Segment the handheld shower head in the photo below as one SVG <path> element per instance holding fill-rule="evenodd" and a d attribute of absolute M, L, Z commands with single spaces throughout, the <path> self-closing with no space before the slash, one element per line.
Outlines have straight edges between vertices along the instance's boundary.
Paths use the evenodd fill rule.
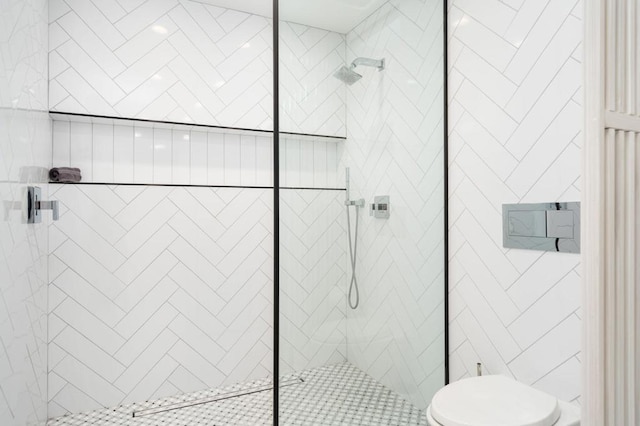
<path fill-rule="evenodd" d="M 363 76 L 354 71 L 357 66 L 361 65 L 378 68 L 379 72 L 385 69 L 385 59 L 377 60 L 369 58 L 358 57 L 351 63 L 350 67 L 343 66 L 334 73 L 334 77 L 349 85 L 353 84 L 362 78 Z"/>

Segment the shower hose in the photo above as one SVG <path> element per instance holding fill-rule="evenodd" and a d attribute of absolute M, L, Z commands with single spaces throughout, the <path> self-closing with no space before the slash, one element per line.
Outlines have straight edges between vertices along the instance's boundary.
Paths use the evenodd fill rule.
<path fill-rule="evenodd" d="M 357 241 L 359 216 L 358 213 L 359 207 L 355 206 L 356 217 L 355 224 L 354 242 L 352 244 L 350 210 L 348 205 L 346 210 L 347 214 L 348 235 L 351 266 L 351 278 L 348 295 L 348 302 L 351 309 L 355 310 L 359 304 L 359 292 L 356 274 L 357 248 Z M 355 291 L 355 304 L 352 300 L 352 295 Z"/>

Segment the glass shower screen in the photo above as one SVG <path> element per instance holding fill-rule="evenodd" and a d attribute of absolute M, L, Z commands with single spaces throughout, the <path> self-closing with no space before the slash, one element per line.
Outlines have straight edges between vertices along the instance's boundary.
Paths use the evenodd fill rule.
<path fill-rule="evenodd" d="M 358 2 L 281 0 L 279 7 L 279 237 L 279 364 L 280 386 L 279 415 L 281 424 L 389 424 L 427 424 L 423 414 L 434 393 L 445 384 L 445 173 L 443 1 L 435 0 L 407 0 Z"/>

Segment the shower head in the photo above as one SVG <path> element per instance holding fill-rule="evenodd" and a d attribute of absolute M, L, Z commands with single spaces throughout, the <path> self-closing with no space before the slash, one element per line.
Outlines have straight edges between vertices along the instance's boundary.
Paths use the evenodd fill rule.
<path fill-rule="evenodd" d="M 349 68 L 345 66 L 343 66 L 334 73 L 334 77 L 340 80 L 348 85 L 352 85 L 363 77 L 359 74 L 353 70 L 353 68 Z"/>
<path fill-rule="evenodd" d="M 350 67 L 343 66 L 338 70 L 334 73 L 334 77 L 349 85 L 353 84 L 362 78 L 362 76 L 353 70 L 360 65 L 368 66 L 378 68 L 379 72 L 385 69 L 385 59 L 378 60 L 367 58 L 359 57 L 352 62 Z"/>

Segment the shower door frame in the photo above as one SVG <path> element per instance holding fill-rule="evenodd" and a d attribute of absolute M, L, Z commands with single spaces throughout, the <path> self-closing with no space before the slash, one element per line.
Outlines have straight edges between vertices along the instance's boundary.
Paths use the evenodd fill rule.
<path fill-rule="evenodd" d="M 280 379 L 279 375 L 280 349 L 279 345 L 280 335 L 280 306 L 279 302 L 280 294 L 280 212 L 279 208 L 280 198 L 280 133 L 280 117 L 279 46 L 280 40 L 279 23 L 280 19 L 279 8 L 279 0 L 272 0 L 273 32 L 273 153 L 273 244 L 274 266 L 273 275 L 273 352 L 273 397 L 272 406 L 273 426 L 279 426 L 279 397 Z M 449 185 L 448 166 L 449 162 L 448 119 L 448 19 L 447 0 L 441 0 L 443 9 L 443 65 L 442 69 L 443 75 L 443 182 L 444 189 L 443 206 L 444 248 L 443 252 L 444 274 L 444 351 L 445 386 L 450 383 L 449 346 L 449 264 L 448 260 L 449 244 Z"/>
<path fill-rule="evenodd" d="M 279 106 L 280 102 L 279 93 L 280 88 L 279 81 L 279 0 L 272 0 L 273 14 L 273 29 L 272 33 L 273 39 L 273 151 L 273 215 L 274 222 L 273 227 L 274 259 L 273 282 L 274 286 L 273 303 L 273 345 L 272 349 L 273 357 L 273 381 L 272 410 L 273 426 L 279 426 L 279 389 L 280 385 L 279 372 L 280 353 L 279 349 L 280 331 L 280 307 L 279 303 L 280 291 L 280 261 L 279 257 L 280 249 L 280 213 L 279 209 L 280 197 L 280 164 L 279 157 L 280 145 L 280 121 Z"/>

